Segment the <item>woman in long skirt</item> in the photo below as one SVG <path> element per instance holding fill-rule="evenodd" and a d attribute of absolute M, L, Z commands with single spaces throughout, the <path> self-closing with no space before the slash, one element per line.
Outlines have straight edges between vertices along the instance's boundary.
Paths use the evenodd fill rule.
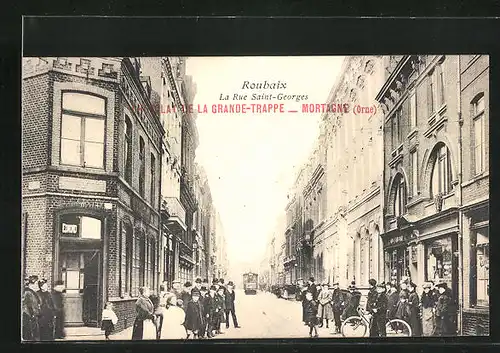
<path fill-rule="evenodd" d="M 139 290 L 140 295 L 136 302 L 136 311 L 137 315 L 134 323 L 132 335 L 132 340 L 142 340 L 157 339 L 154 310 L 154 306 L 149 297 L 150 292 L 148 287 L 140 287 Z"/>
<path fill-rule="evenodd" d="M 434 293 L 431 290 L 431 283 L 427 283 L 423 285 L 424 290 L 421 297 L 422 317 L 422 336 L 433 336 L 435 331 L 435 315 L 434 313 L 436 302 Z"/>

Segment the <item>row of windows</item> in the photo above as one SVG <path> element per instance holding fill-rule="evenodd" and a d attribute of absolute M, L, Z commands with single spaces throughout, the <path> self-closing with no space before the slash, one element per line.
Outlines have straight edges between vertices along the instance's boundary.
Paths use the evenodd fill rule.
<path fill-rule="evenodd" d="M 123 281 L 122 284 L 126 293 L 132 296 L 138 296 L 138 288 L 142 286 L 148 286 L 153 289 L 155 285 L 156 251 L 156 242 L 139 232 L 133 232 L 130 226 L 125 226 L 125 244 L 123 245 L 125 250 L 125 278 L 121 280 Z"/>
<path fill-rule="evenodd" d="M 105 139 L 107 108 L 105 99 L 94 95 L 68 91 L 62 93 L 61 139 L 60 144 L 60 163 L 64 165 L 104 169 L 105 155 Z M 130 118 L 125 116 L 125 133 L 123 153 L 125 181 L 132 184 L 134 166 L 133 161 L 133 130 Z M 138 141 L 139 147 L 139 191 L 142 197 L 146 199 L 146 151 L 144 138 L 140 136 Z M 156 157 L 151 151 L 149 161 L 150 188 L 149 199 L 154 204 L 157 192 Z"/>

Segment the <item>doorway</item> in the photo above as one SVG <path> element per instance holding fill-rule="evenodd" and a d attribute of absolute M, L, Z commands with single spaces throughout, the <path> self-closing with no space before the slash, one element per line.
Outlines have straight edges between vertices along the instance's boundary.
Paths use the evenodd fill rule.
<path fill-rule="evenodd" d="M 69 326 L 90 326 L 94 327 L 98 326 L 101 302 L 100 287 L 101 267 L 101 253 L 97 250 L 89 251 L 70 251 L 61 253 L 61 276 L 66 288 L 64 296 L 65 318 L 65 324 Z"/>

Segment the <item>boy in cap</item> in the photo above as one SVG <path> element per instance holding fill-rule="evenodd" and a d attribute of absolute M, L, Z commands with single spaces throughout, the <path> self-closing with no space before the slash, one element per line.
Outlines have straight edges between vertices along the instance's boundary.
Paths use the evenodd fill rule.
<path fill-rule="evenodd" d="M 375 287 L 376 292 L 376 296 L 370 308 L 370 312 L 373 314 L 370 327 L 370 337 L 386 337 L 387 306 L 387 297 L 385 293 L 386 289 L 385 284 L 381 283 Z"/>
<path fill-rule="evenodd" d="M 223 286 L 219 286 L 216 297 L 217 298 L 217 302 L 218 320 L 216 326 L 216 330 L 217 334 L 222 334 L 225 333 L 220 330 L 222 324 L 225 320 L 225 291 Z"/>
<path fill-rule="evenodd" d="M 195 281 L 195 287 L 199 292 L 200 290 L 202 285 L 202 281 L 201 278 L 197 278 Z"/>
<path fill-rule="evenodd" d="M 27 285 L 24 289 L 22 300 L 23 314 L 22 330 L 22 334 L 23 340 L 32 341 L 36 341 L 40 339 L 40 334 L 39 329 L 38 318 L 40 314 L 40 299 L 37 294 L 38 286 L 38 276 L 32 274 L 27 280 Z"/>
<path fill-rule="evenodd" d="M 318 312 L 319 324 L 318 326 L 320 329 L 323 325 L 323 320 L 327 321 L 326 322 L 326 328 L 329 328 L 329 321 L 333 319 L 333 313 L 332 304 L 333 294 L 329 288 L 329 284 L 325 282 L 322 285 L 322 289 L 318 296 Z"/>
<path fill-rule="evenodd" d="M 200 299 L 199 299 L 203 312 L 203 325 L 201 329 L 200 330 L 199 336 L 200 338 L 204 338 L 207 332 L 208 322 L 207 316 L 208 310 L 207 311 L 208 291 L 207 286 L 203 285 L 202 285 L 200 289 Z"/>
<path fill-rule="evenodd" d="M 305 318 L 306 322 L 309 327 L 309 336 L 317 338 L 318 337 L 317 326 L 317 322 L 318 306 L 316 302 L 313 298 L 313 294 L 310 291 L 306 292 L 305 313 Z M 312 335 L 314 330 L 314 336 Z"/>
<path fill-rule="evenodd" d="M 189 338 L 192 334 L 195 339 L 202 337 L 201 333 L 203 329 L 204 321 L 204 312 L 203 307 L 200 301 L 201 294 L 198 288 L 193 288 L 191 292 L 191 299 L 188 303 L 186 313 L 185 325 L 187 332 Z"/>

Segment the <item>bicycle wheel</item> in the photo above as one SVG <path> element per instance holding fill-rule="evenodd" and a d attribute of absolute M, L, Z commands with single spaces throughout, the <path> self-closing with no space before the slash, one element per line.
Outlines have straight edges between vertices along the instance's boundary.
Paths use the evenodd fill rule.
<path fill-rule="evenodd" d="M 386 325 L 386 336 L 389 337 L 409 337 L 412 335 L 412 331 L 410 326 L 406 321 L 399 319 L 391 319 Z"/>
<path fill-rule="evenodd" d="M 351 316 L 344 321 L 341 326 L 341 332 L 343 337 L 364 337 L 367 331 L 368 327 L 365 321 L 361 317 L 357 316 Z"/>

